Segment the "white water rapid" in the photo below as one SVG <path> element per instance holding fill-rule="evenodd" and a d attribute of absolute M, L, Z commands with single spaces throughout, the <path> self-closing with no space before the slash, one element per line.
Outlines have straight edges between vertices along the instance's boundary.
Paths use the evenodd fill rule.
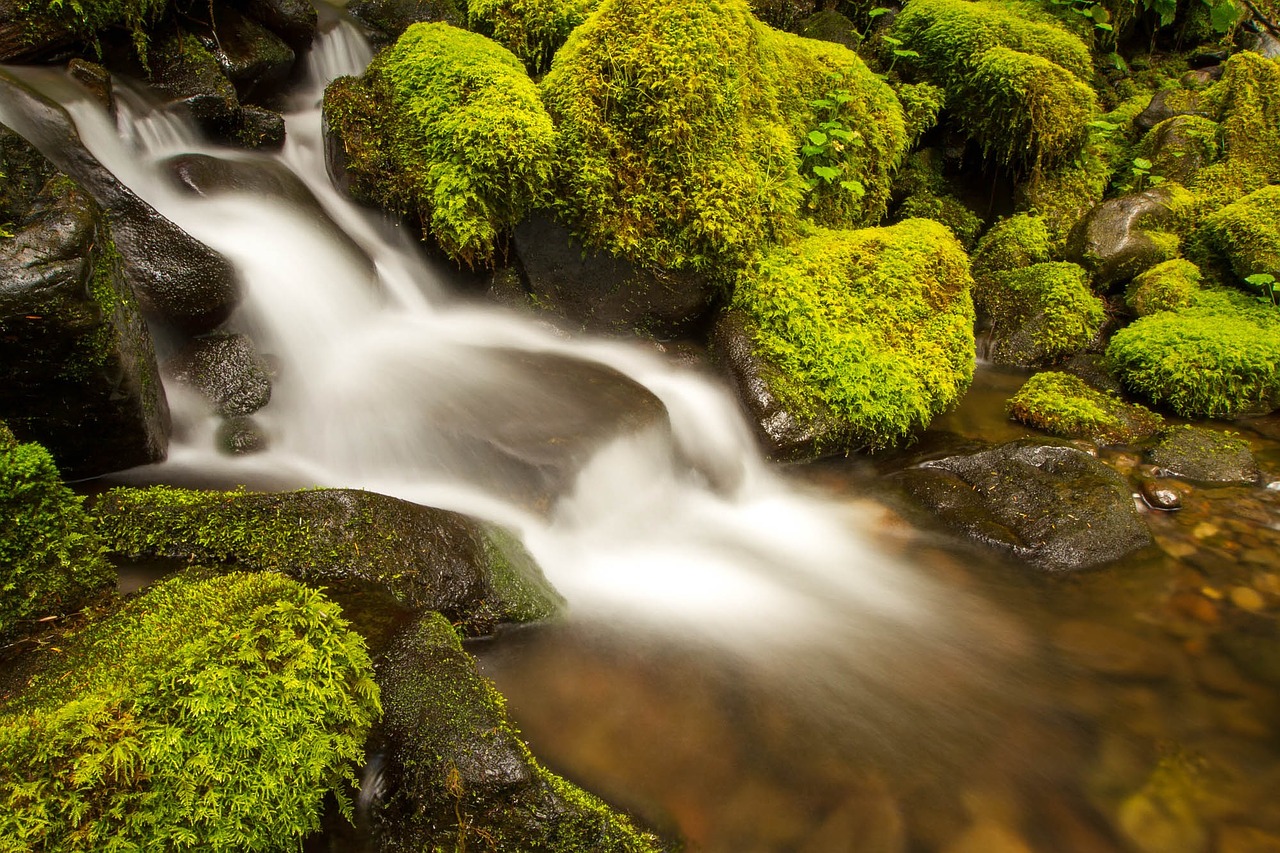
<path fill-rule="evenodd" d="M 130 472 L 132 482 L 180 481 L 195 474 L 222 483 L 362 488 L 499 521 L 515 529 L 568 603 L 569 616 L 641 635 L 676 636 L 829 694 L 894 692 L 912 670 L 923 686 L 940 671 L 973 673 L 964 607 L 955 596 L 869 544 L 864 510 L 799 493 L 768 470 L 733 398 L 717 380 L 682 367 L 644 344 L 566 336 L 529 316 L 461 299 L 398 227 L 350 203 L 334 189 L 325 171 L 319 105 L 325 82 L 337 74 L 358 74 L 370 55 L 352 28 L 340 24 L 321 36 L 310 57 L 310 74 L 287 117 L 287 144 L 279 156 L 235 151 L 206 144 L 179 118 L 126 91 L 117 123 L 62 75 L 21 71 L 22 77 L 66 105 L 92 153 L 134 191 L 183 228 L 235 262 L 246 297 L 227 326 L 248 334 L 279 365 L 271 403 L 256 416 L 270 437 L 268 451 L 232 458 L 214 450 L 215 416 L 180 389 L 169 388 L 177 432 L 168 462 Z M 224 160 L 283 168 L 306 184 L 324 212 L 280 198 L 230 192 L 200 196 L 179 189 L 165 164 L 168 157 L 195 152 Z M 657 418 L 644 401 L 661 400 Z"/>

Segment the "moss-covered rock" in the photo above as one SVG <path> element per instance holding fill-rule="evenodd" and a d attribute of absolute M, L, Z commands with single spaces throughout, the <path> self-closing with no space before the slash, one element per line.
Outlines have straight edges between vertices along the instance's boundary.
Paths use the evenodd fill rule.
<path fill-rule="evenodd" d="M 5 425 L 0 422 L 0 641 L 6 641 L 30 630 L 38 619 L 80 609 L 90 597 L 114 585 L 115 573 L 104 558 L 102 542 L 82 508 L 83 499 L 64 486 L 50 454 L 37 443 L 19 443 Z"/>
<path fill-rule="evenodd" d="M 1127 403 L 1114 394 L 1093 388 L 1075 375 L 1053 371 L 1034 374 L 1007 403 L 1006 411 L 1013 419 L 1032 427 L 1063 438 L 1086 438 L 1105 443 L 1123 443 L 1132 442 L 1151 434 L 1162 425 L 1163 418 L 1141 406 Z"/>
<path fill-rule="evenodd" d="M 1226 261 L 1236 278 L 1243 280 L 1254 274 L 1271 274 L 1280 280 L 1280 186 L 1270 186 L 1253 192 L 1222 208 L 1205 219 L 1199 233 L 1200 239 L 1220 258 Z"/>
<path fill-rule="evenodd" d="M 212 492 L 158 486 L 145 489 L 118 488 L 97 497 L 91 509 L 110 552 L 127 558 L 177 558 L 204 564 L 228 564 L 241 569 L 281 572 L 309 582 L 336 585 L 372 585 L 389 592 L 400 603 L 410 608 L 436 610 L 463 624 L 468 633 L 486 633 L 500 621 L 527 621 L 548 616 L 560 601 L 530 557 L 510 534 L 451 512 L 424 507 L 373 493 L 351 490 L 316 490 L 286 493 Z"/>
<path fill-rule="evenodd" d="M 348 628 L 337 607 L 318 593 L 280 576 L 234 574 L 202 580 L 180 577 L 160 583 L 110 617 L 44 651 L 23 691 L 0 705 L 0 842 L 6 849 L 80 851 L 140 849 L 273 850 L 299 845 L 302 837 L 318 828 L 323 798 L 335 791 L 346 804 L 369 727 L 379 712 L 378 690 L 363 641 Z"/>
<path fill-rule="evenodd" d="M 1150 161 L 1150 174 L 1171 181 L 1187 184 L 1205 167 L 1217 161 L 1221 155 L 1220 127 L 1215 121 L 1199 116 L 1182 115 L 1170 118 L 1158 124 L 1143 137 L 1136 150 L 1137 156 Z"/>
<path fill-rule="evenodd" d="M 1003 271 L 984 277 L 974 293 L 976 305 L 992 320 L 989 356 L 996 363 L 1016 365 L 1044 365 L 1058 361 L 1085 348 L 1095 341 L 1105 321 L 1105 305 L 1090 289 L 1088 273 L 1078 265 L 1065 262 L 1047 262 Z"/>
<path fill-rule="evenodd" d="M 1125 303 L 1137 316 L 1142 317 L 1161 311 L 1171 311 L 1190 307 L 1200 289 L 1201 273 L 1196 265 L 1184 259 L 1178 258 L 1159 264 L 1136 277 L 1125 290 Z"/>
<path fill-rule="evenodd" d="M 820 231 L 798 243 L 768 251 L 739 278 L 732 306 L 744 314 L 756 355 L 767 364 L 765 380 L 775 396 L 800 420 L 833 420 L 836 431 L 808 451 L 831 451 L 859 447 L 881 448 L 900 444 L 956 402 L 971 381 L 974 364 L 973 315 L 968 258 L 947 227 L 928 220 L 909 220 L 890 227 L 852 231 Z"/>
<path fill-rule="evenodd" d="M 1177 234 L 1163 230 L 1169 219 L 1170 194 L 1165 188 L 1157 188 L 1129 194 L 1106 200 L 1088 211 L 1071 230 L 1065 247 L 1065 257 L 1085 267 L 1092 275 L 1093 285 L 1101 292 L 1107 292 L 1112 286 L 1126 282 L 1152 266 L 1174 258 L 1179 254 L 1181 241 Z"/>
<path fill-rule="evenodd" d="M 538 765 L 506 715 L 504 699 L 479 672 L 446 619 L 432 613 L 405 631 L 390 648 L 378 673 L 386 712 L 384 726 L 388 742 L 387 793 L 375 814 L 379 835 L 394 849 L 433 850 L 491 849 L 543 853 L 585 853 L 591 851 L 646 853 L 664 849 L 656 837 L 639 830 L 622 814 Z"/>
<path fill-rule="evenodd" d="M 893 22 L 892 36 L 915 55 L 900 60 L 924 79 L 942 85 L 960 126 L 991 156 L 1010 166 L 1040 168 L 1078 153 L 1086 138 L 1088 122 L 1098 113 L 1097 97 L 1086 83 L 1092 73 L 1088 46 L 1039 4 L 1001 0 L 911 0 Z"/>
<path fill-rule="evenodd" d="M 354 19 L 364 26 L 369 35 L 371 43 L 378 48 L 394 43 L 409 26 L 418 23 L 444 23 L 461 28 L 467 27 L 467 3 L 463 0 L 354 0 L 344 8 Z"/>
<path fill-rule="evenodd" d="M 711 4 L 664 0 L 606 0 L 560 51 L 540 86 L 559 133 L 560 184 L 556 205 L 565 221 L 585 243 L 648 265 L 671 269 L 709 269 L 744 260 L 749 253 L 794 231 L 803 214 L 825 224 L 846 225 L 874 221 L 886 210 L 889 176 L 906 144 L 901 108 L 891 89 L 845 47 L 772 30 L 753 18 L 744 0 Z"/>
<path fill-rule="evenodd" d="M 1026 213 L 1022 213 L 1000 220 L 988 230 L 974 250 L 972 258 L 972 270 L 975 281 L 981 286 L 984 281 L 992 280 L 996 274 L 1052 260 L 1054 247 L 1051 233 L 1044 218 Z"/>
<path fill-rule="evenodd" d="M 449 256 L 468 265 L 489 265 L 504 236 L 549 191 L 556 133 L 521 62 L 507 50 L 482 36 L 438 23 L 409 26 L 393 47 L 379 54 L 362 78 L 339 78 L 325 91 L 324 118 L 342 146 L 351 191 L 356 198 L 415 217 Z"/>
<path fill-rule="evenodd" d="M 966 249 L 972 249 L 983 224 L 978 215 L 951 192 L 941 170 L 940 159 L 930 149 L 912 154 L 894 179 L 894 195 L 900 197 L 893 210 L 893 217 L 899 220 L 914 218 L 929 219 L 948 226 Z"/>
<path fill-rule="evenodd" d="M 548 70 L 554 55 L 567 39 L 569 35 L 599 4 L 600 0 L 467 0 L 468 20 L 470 28 L 491 38 L 508 49 L 523 62 L 531 75 L 540 75 Z"/>
<path fill-rule="evenodd" d="M 1163 430 L 1155 436 L 1145 452 L 1146 460 L 1159 467 L 1165 474 L 1202 482 L 1221 483 L 1256 483 L 1260 477 L 1259 468 L 1247 441 L 1237 435 L 1191 425 L 1184 425 Z"/>
<path fill-rule="evenodd" d="M 159 20 L 170 5 L 168 0 L 93 0 L 93 2 L 61 3 L 6 2 L 0 5 L 0 62 L 23 62 L 50 57 L 66 46 L 76 43 L 96 43 L 100 34 L 111 29 L 121 29 L 129 34 L 138 53 L 145 56 L 148 43 L 148 28 Z"/>
<path fill-rule="evenodd" d="M 1195 295 L 1191 307 L 1144 316 L 1115 334 L 1107 348 L 1107 357 L 1113 371 L 1120 377 L 1127 391 L 1187 418 L 1234 417 L 1247 413 L 1271 411 L 1280 405 L 1280 311 L 1243 293 L 1232 291 L 1205 291 Z"/>

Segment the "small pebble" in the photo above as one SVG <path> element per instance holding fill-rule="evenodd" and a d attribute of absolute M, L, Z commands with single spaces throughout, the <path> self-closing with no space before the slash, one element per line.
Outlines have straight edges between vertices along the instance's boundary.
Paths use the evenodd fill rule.
<path fill-rule="evenodd" d="M 1259 612 L 1265 608 L 1265 602 L 1261 594 L 1252 588 L 1243 586 L 1231 589 L 1231 601 L 1238 608 L 1251 612 Z"/>
<path fill-rule="evenodd" d="M 1147 505 L 1155 509 L 1170 511 L 1180 509 L 1182 505 L 1182 495 L 1165 481 L 1150 479 L 1143 479 L 1140 485 L 1140 493 Z"/>
<path fill-rule="evenodd" d="M 1202 522 L 1193 529 L 1192 534 L 1196 539 L 1206 539 L 1215 536 L 1220 532 L 1220 528 L 1216 525 L 1210 522 Z"/>
<path fill-rule="evenodd" d="M 1257 575 L 1254 580 L 1253 585 L 1256 589 L 1274 596 L 1280 596 L 1280 576 L 1274 573 L 1266 572 Z"/>
<path fill-rule="evenodd" d="M 1280 491 L 1280 480 L 1276 480 L 1278 481 L 1273 481 L 1267 484 L 1266 486 L 1267 490 Z"/>

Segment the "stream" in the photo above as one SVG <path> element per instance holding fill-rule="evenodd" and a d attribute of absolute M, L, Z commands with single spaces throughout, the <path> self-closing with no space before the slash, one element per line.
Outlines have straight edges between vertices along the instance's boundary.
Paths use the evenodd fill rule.
<path fill-rule="evenodd" d="M 167 462 L 124 472 L 112 482 L 286 488 L 313 486 L 361 488 L 489 519 L 515 530 L 568 603 L 564 618 L 468 644 L 542 762 L 698 851 L 829 853 L 848 851 L 1239 853 L 1280 848 L 1280 646 L 1275 623 L 1280 594 L 1280 492 L 1257 487 L 1196 488 L 1178 513 L 1145 513 L 1160 546 L 1099 572 L 1048 577 L 912 521 L 880 479 L 882 460 L 855 457 L 784 468 L 767 464 L 723 379 L 649 344 L 571 336 L 531 315 L 483 303 L 425 257 L 407 229 L 346 201 L 326 174 L 319 105 L 327 80 L 361 71 L 371 54 L 354 29 L 339 21 L 320 36 L 290 104 L 286 148 L 275 156 L 216 147 L 141 90 L 121 86 L 118 124 L 60 71 L 10 69 L 69 109 L 89 149 L 141 198 L 235 263 L 247 296 L 226 328 L 248 335 L 276 367 L 272 401 L 257 417 L 270 442 L 264 452 L 232 458 L 216 450 L 217 418 L 189 392 L 168 388 L 176 435 Z M 1003 418 L 1003 403 L 1027 375 L 982 365 L 970 396 L 929 431 L 997 442 L 1033 434 Z M 172 179 L 171 158 L 192 153 L 269 171 L 306 192 L 191 194 Z M 1249 439 L 1270 481 L 1280 469 L 1280 424 L 1271 417 L 1230 426 Z M 338 828 L 308 848 L 346 850 L 360 843 Z M 1122 472 L 1141 463 L 1123 447 L 1102 452 Z M 1256 590 L 1264 607 L 1237 607 L 1233 590 Z M 162 362 L 178 342 L 157 340 Z"/>

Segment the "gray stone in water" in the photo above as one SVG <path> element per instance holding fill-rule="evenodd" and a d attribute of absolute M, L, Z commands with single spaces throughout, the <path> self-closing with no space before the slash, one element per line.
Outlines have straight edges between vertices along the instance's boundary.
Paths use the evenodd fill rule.
<path fill-rule="evenodd" d="M 237 124 L 230 133 L 230 141 L 243 148 L 257 150 L 278 150 L 283 147 L 286 136 L 286 128 L 283 116 L 275 111 L 255 106 L 241 106 Z"/>
<path fill-rule="evenodd" d="M 1092 272 L 1095 288 L 1103 292 L 1112 285 L 1129 280 L 1154 265 L 1170 258 L 1170 248 L 1157 243 L 1143 226 L 1161 224 L 1168 216 L 1168 192 L 1162 189 L 1153 189 L 1104 201 L 1087 213 L 1071 231 L 1067 244 L 1067 259 L 1079 264 Z"/>
<path fill-rule="evenodd" d="M 144 73 L 152 89 L 170 100 L 173 104 L 183 106 L 202 129 L 216 135 L 225 134 L 237 121 L 240 105 L 235 86 L 226 76 L 217 59 L 196 36 L 184 30 L 164 28 L 154 39 L 148 53 L 148 67 Z"/>
<path fill-rule="evenodd" d="M 16 236 L 0 240 L 0 416 L 20 439 L 44 443 L 67 478 L 89 477 L 164 459 L 169 435 L 169 413 L 148 332 L 114 250 L 110 230 L 95 202 L 65 177 L 57 177 L 21 220 Z M 16 137 L 0 129 L 0 150 L 13 148 Z"/>
<path fill-rule="evenodd" d="M 258 355 L 252 342 L 247 336 L 239 334 L 217 333 L 195 338 L 165 365 L 165 373 L 174 380 L 191 387 L 209 402 L 217 413 L 225 417 L 250 415 L 268 404 L 271 396 L 270 368 Z"/>
<path fill-rule="evenodd" d="M 568 229 L 543 213 L 534 213 L 514 229 L 516 256 L 533 297 L 584 329 L 597 332 L 621 334 L 640 332 L 659 339 L 680 337 L 693 332 L 709 312 L 716 291 L 707 278 L 692 273 L 645 269 L 601 251 L 587 250 L 572 237 Z"/>
<path fill-rule="evenodd" d="M 72 177 L 104 209 L 129 282 L 145 314 L 193 334 L 211 330 L 231 313 L 239 298 L 239 286 L 232 264 L 157 212 L 116 179 L 84 146 L 68 113 L 60 106 L 35 92 L 8 73 L 0 69 L 0 119 L 38 148 L 57 168 Z"/>
<path fill-rule="evenodd" d="M 288 77 L 296 59 L 294 51 L 283 41 L 260 23 L 241 14 L 233 8 L 224 5 L 217 8 L 212 28 L 200 28 L 196 35 L 216 60 L 223 74 L 234 86 L 240 101 L 257 101 Z"/>
<path fill-rule="evenodd" d="M 1022 439 L 976 453 L 925 462 L 895 475 L 909 496 L 935 514 L 948 527 L 972 539 L 1005 551 L 1046 571 L 1071 571 L 1103 565 L 1154 542 L 1135 505 L 1129 487 L 1116 471 L 1071 444 Z"/>
<path fill-rule="evenodd" d="M 224 420 L 218 427 L 216 439 L 219 449 L 232 456 L 246 455 L 266 450 L 269 445 L 268 436 L 258 423 L 249 416 L 236 416 Z"/>
<path fill-rule="evenodd" d="M 1247 442 L 1240 438 L 1202 427 L 1180 426 L 1164 430 L 1153 437 L 1151 445 L 1146 449 L 1146 459 L 1168 475 L 1202 482 L 1221 483 L 1257 483 L 1260 478 L 1260 471 Z"/>
<path fill-rule="evenodd" d="M 110 72 L 102 66 L 76 57 L 69 62 L 67 68 L 68 74 L 93 95 L 114 120 L 116 114 L 116 107 L 112 82 Z"/>

